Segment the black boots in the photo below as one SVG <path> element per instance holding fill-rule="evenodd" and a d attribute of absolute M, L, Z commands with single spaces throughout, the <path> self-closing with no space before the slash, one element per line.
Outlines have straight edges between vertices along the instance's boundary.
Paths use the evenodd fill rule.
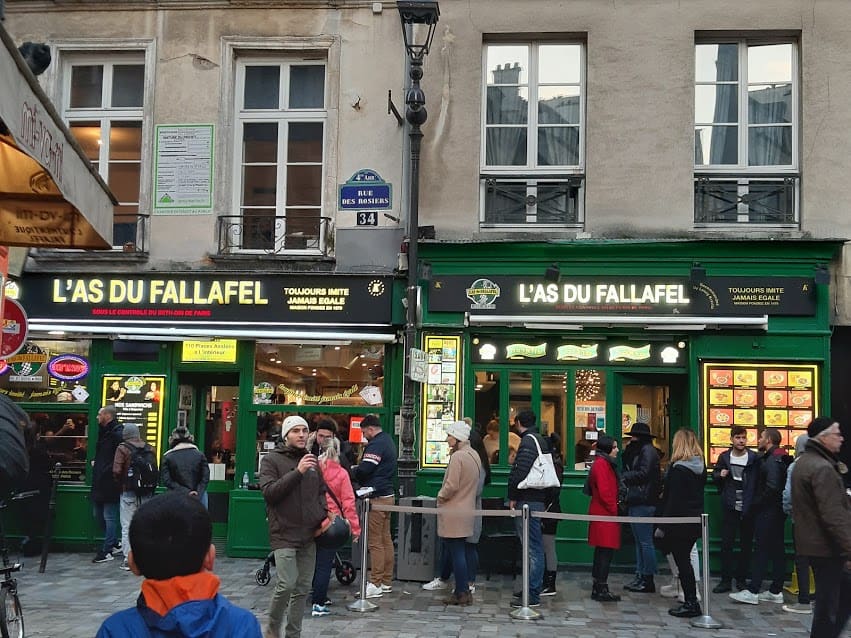
<path fill-rule="evenodd" d="M 624 586 L 624 588 L 629 591 L 636 593 L 655 593 L 656 590 L 653 575 L 641 575 L 634 581 Z"/>
<path fill-rule="evenodd" d="M 591 596 L 592 600 L 600 602 L 617 602 L 621 600 L 620 596 L 611 593 L 608 587 L 607 583 L 594 583 Z"/>
<path fill-rule="evenodd" d="M 669 609 L 669 613 L 671 616 L 683 618 L 691 618 L 701 616 L 702 612 L 700 604 L 696 601 L 687 601 L 677 607 Z"/>
<path fill-rule="evenodd" d="M 543 584 L 541 596 L 551 596 L 557 594 L 555 585 L 557 573 L 556 571 L 544 571 Z"/>

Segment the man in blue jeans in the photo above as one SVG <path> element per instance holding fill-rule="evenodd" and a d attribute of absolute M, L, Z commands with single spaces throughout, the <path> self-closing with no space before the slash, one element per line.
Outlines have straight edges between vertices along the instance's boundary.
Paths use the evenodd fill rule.
<path fill-rule="evenodd" d="M 91 498 L 93 505 L 93 511 L 96 521 L 105 531 L 103 544 L 92 561 L 98 563 L 114 560 L 111 553 L 120 551 L 119 538 L 119 502 L 121 487 L 113 478 L 113 464 L 116 450 L 123 439 L 123 426 L 119 424 L 116 418 L 116 408 L 112 405 L 106 405 L 97 412 L 97 420 L 99 427 L 95 457 L 93 461 Z"/>
<path fill-rule="evenodd" d="M 530 510 L 528 551 L 529 555 L 529 606 L 539 606 L 545 562 L 542 538 L 541 519 L 531 517 L 531 512 L 544 512 L 547 499 L 547 490 L 532 488 L 520 489 L 518 486 L 527 476 L 538 456 L 538 449 L 533 438 L 537 438 L 542 453 L 546 454 L 549 450 L 548 441 L 537 432 L 535 413 L 530 410 L 522 410 L 515 418 L 515 425 L 521 436 L 521 441 L 508 478 L 508 496 L 510 509 L 522 509 L 524 505 L 528 505 Z M 515 527 L 522 543 L 522 517 L 514 517 Z M 513 607 L 522 607 L 522 593 L 515 595 L 511 603 Z"/>
<path fill-rule="evenodd" d="M 654 437 L 647 423 L 635 422 L 628 434 L 631 438 L 622 455 L 624 469 L 622 479 L 627 488 L 628 516 L 633 517 L 650 517 L 654 516 L 658 502 L 661 478 L 660 472 L 659 453 L 651 441 Z M 636 562 L 636 575 L 633 581 L 624 586 L 626 590 L 638 593 L 655 593 L 654 577 L 657 571 L 656 552 L 653 540 L 653 523 L 632 523 L 631 528 L 635 540 Z"/>

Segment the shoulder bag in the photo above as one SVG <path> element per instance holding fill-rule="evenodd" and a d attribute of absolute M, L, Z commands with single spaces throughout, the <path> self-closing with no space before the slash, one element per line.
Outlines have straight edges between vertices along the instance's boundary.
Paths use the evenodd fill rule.
<path fill-rule="evenodd" d="M 538 455 L 525 479 L 519 482 L 518 489 L 541 489 L 560 486 L 560 482 L 555 470 L 551 453 L 543 453 L 536 436 L 531 435 L 537 449 Z"/>

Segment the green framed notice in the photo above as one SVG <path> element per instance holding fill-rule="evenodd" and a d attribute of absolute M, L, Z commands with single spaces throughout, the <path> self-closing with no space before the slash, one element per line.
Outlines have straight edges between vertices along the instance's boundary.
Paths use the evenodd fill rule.
<path fill-rule="evenodd" d="M 188 125 L 160 125 L 156 127 L 156 138 L 154 184 L 154 214 L 167 215 L 185 215 L 212 214 L 214 131 L 213 124 Z"/>

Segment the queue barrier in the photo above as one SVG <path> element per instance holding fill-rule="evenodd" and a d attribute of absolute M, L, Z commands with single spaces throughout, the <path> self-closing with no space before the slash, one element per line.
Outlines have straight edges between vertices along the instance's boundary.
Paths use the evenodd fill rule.
<path fill-rule="evenodd" d="M 704 576 L 702 580 L 702 616 L 691 619 L 690 624 L 694 627 L 710 629 L 722 628 L 722 624 L 712 618 L 710 611 L 709 566 L 708 550 L 709 544 L 708 514 L 704 513 L 699 516 L 685 517 L 655 517 L 611 516 L 546 512 L 532 512 L 525 503 L 521 509 L 493 510 L 454 508 L 440 508 L 379 504 L 371 504 L 369 498 L 365 498 L 361 524 L 362 534 L 361 541 L 362 561 L 360 597 L 347 607 L 353 611 L 374 611 L 378 606 L 366 599 L 368 530 L 367 517 L 370 510 L 423 515 L 427 514 L 445 516 L 522 517 L 522 606 L 509 612 L 512 618 L 523 620 L 532 620 L 540 618 L 541 614 L 529 606 L 529 594 L 528 587 L 529 577 L 528 526 L 530 518 L 578 521 L 614 522 L 624 524 L 636 523 L 667 524 L 701 524 L 702 560 L 702 569 Z"/>

